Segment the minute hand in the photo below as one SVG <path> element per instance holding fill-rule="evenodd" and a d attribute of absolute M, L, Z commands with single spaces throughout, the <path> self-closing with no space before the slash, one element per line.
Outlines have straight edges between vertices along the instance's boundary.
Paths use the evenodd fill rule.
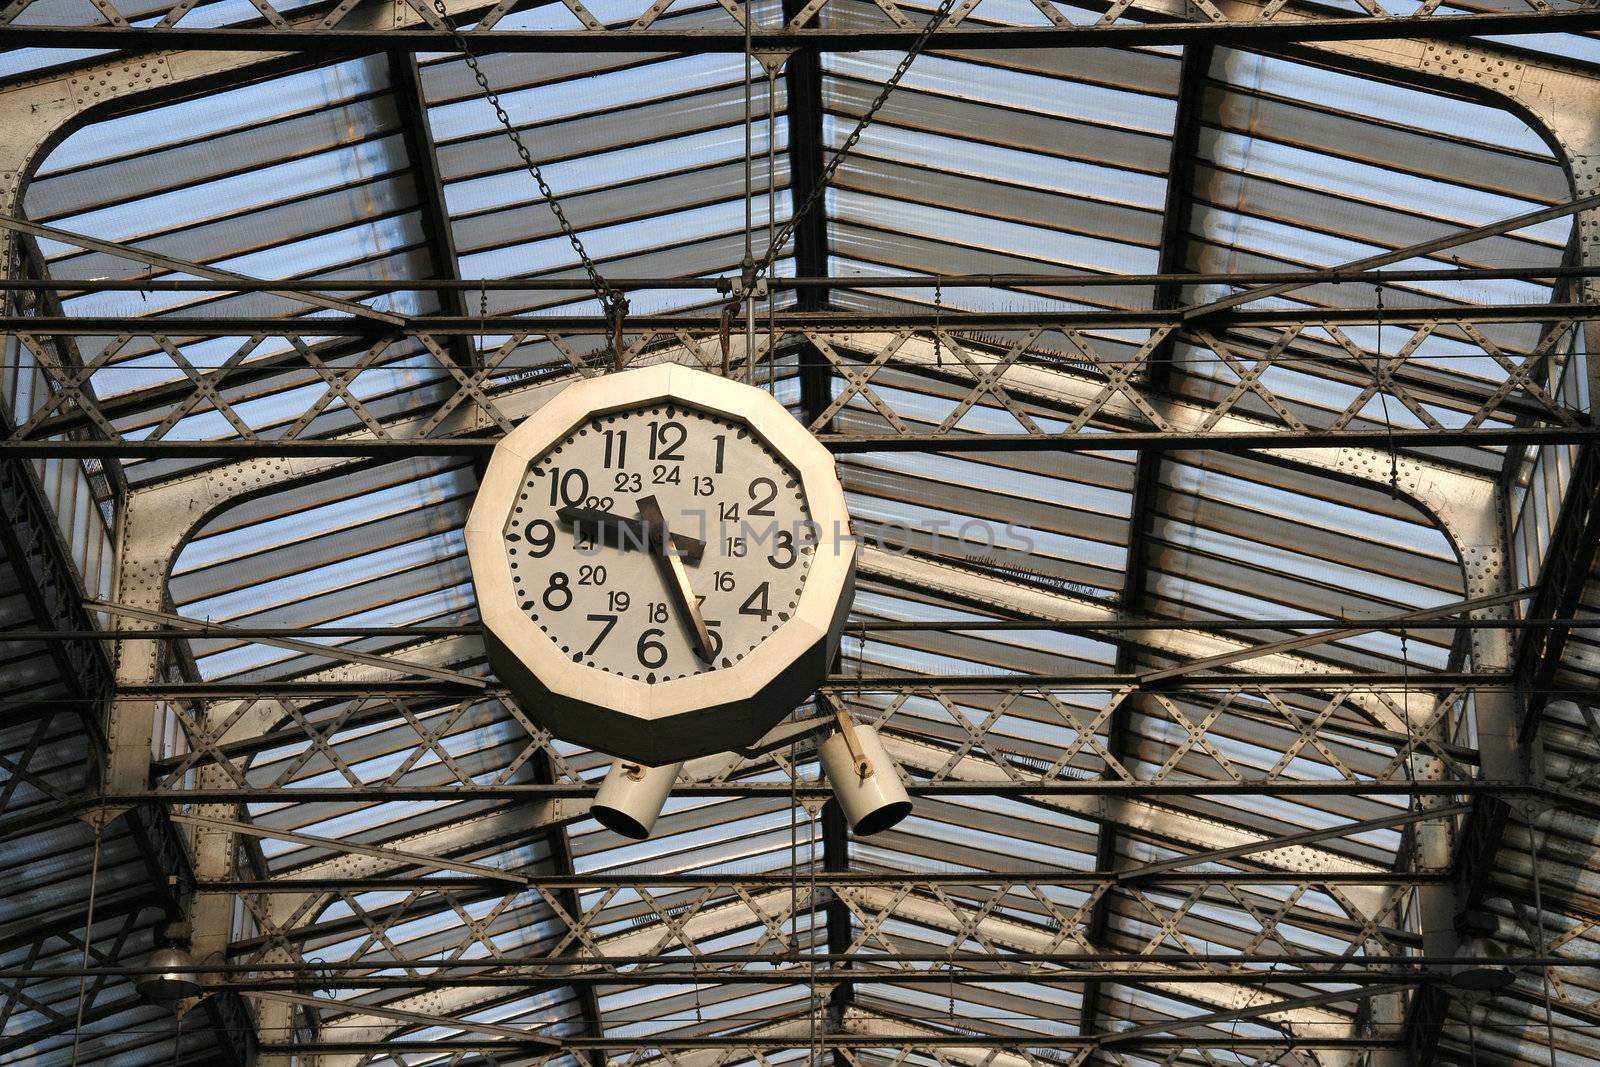
<path fill-rule="evenodd" d="M 708 664 L 714 663 L 709 630 L 699 610 L 698 599 L 694 593 L 682 561 L 675 551 L 662 550 L 655 553 L 667 575 L 666 585 L 677 601 L 679 609 L 690 622 L 692 634 L 702 660 Z M 637 503 L 646 525 L 658 530 L 665 530 L 666 524 L 658 503 L 653 496 L 639 497 Z"/>

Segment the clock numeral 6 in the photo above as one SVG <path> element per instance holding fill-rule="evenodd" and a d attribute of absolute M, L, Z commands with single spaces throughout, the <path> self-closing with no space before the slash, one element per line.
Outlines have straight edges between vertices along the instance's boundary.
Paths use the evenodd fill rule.
<path fill-rule="evenodd" d="M 658 639 L 664 636 L 664 630 L 652 628 L 642 632 L 636 646 L 636 655 L 641 665 L 650 669 L 656 669 L 665 664 L 668 658 L 668 650 L 664 643 Z"/>

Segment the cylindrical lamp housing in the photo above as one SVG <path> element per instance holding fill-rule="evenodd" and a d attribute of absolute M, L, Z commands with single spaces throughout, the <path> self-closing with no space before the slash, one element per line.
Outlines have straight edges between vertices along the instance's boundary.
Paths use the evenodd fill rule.
<path fill-rule="evenodd" d="M 605 827 L 625 837 L 641 841 L 649 836 L 683 765 L 678 762 L 655 767 L 620 761 L 612 765 L 598 792 L 590 813 Z"/>
<path fill-rule="evenodd" d="M 862 836 L 870 836 L 896 824 L 912 811 L 912 802 L 899 777 L 896 766 L 885 750 L 875 728 L 857 723 L 852 729 L 862 756 L 873 773 L 863 778 L 858 772 L 856 761 L 843 732 L 838 730 L 820 746 L 819 755 L 825 774 L 853 832 Z"/>
<path fill-rule="evenodd" d="M 190 953 L 181 947 L 169 945 L 157 948 L 146 961 L 146 968 L 150 973 L 139 976 L 135 982 L 136 991 L 146 999 L 157 1003 L 170 1004 L 198 995 L 202 988 L 198 976 L 193 972 L 178 969 L 194 966 L 194 960 Z"/>

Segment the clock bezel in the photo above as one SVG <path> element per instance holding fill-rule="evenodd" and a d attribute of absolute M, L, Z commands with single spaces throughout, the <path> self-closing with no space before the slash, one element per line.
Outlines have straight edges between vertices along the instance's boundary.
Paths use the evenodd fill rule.
<path fill-rule="evenodd" d="M 484 627 L 551 697 L 627 716 L 641 723 L 656 723 L 715 707 L 752 701 L 773 687 L 788 691 L 784 676 L 823 643 L 835 643 L 852 587 L 856 547 L 833 457 L 769 392 L 671 362 L 573 382 L 500 440 L 491 457 L 466 524 L 466 546 Z M 651 684 L 570 659 L 520 607 L 514 589 L 504 531 L 531 463 L 590 420 L 617 412 L 668 403 L 696 409 L 743 425 L 796 472 L 819 536 L 794 614 L 734 665 Z"/>

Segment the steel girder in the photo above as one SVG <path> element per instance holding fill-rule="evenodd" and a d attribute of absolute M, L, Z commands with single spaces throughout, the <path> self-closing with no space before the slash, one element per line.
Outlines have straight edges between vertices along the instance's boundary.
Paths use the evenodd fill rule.
<path fill-rule="evenodd" d="M 1230 18 L 1226 13 L 1233 5 L 1204 3 L 1199 21 L 1171 3 L 1105 4 L 1102 22 L 1072 25 L 1057 9 L 1042 3 L 1036 5 L 1055 22 L 1037 27 L 979 27 L 960 24 L 982 1 L 959 4 L 958 13 L 933 35 L 932 48 L 989 49 L 1174 45 L 1227 45 L 1270 48 L 1306 42 L 1382 40 L 1401 35 L 1422 39 L 1445 40 L 1500 34 L 1586 32 L 1600 26 L 1600 14 L 1586 8 L 1459 14 L 1386 12 L 1366 16 L 1318 17 L 1308 5 L 1289 13 L 1288 4 L 1251 9 L 1247 17 Z M 291 21 L 279 14 L 275 24 L 259 28 L 191 28 L 164 22 L 156 26 L 0 24 L 0 47 L 116 49 L 137 55 L 169 49 L 250 52 L 298 51 L 331 59 L 393 50 L 399 42 L 383 31 L 349 28 L 356 18 L 333 18 L 357 5 L 340 5 L 325 19 Z M 476 27 L 465 34 L 482 51 L 549 53 L 573 51 L 743 52 L 742 13 L 728 0 L 728 28 L 665 29 L 656 27 L 656 16 L 670 5 L 656 4 L 642 17 L 613 29 L 599 22 L 576 0 L 566 2 L 588 25 L 580 30 L 522 30 Z M 897 25 L 847 30 L 790 26 L 755 30 L 751 36 L 755 49 L 772 52 L 815 51 L 906 50 L 921 30 L 888 0 L 874 0 Z M 453 51 L 454 39 L 423 4 L 413 4 L 407 15 L 420 11 L 430 24 L 407 32 L 403 45 L 414 51 Z M 1149 22 L 1130 24 L 1113 21 L 1132 10 Z M 496 20 L 513 6 L 502 2 L 491 12 Z M 28 0 L 18 0 L 9 11 L 26 11 Z M 808 13 L 825 5 L 807 4 Z"/>
<path fill-rule="evenodd" d="M 1494 444 L 1589 440 L 1595 430 L 1538 382 L 1560 341 L 1571 336 L 1583 320 L 1542 310 L 1537 319 L 1557 324 L 1539 352 L 1507 354 L 1469 325 L 1461 337 L 1507 369 L 1507 387 L 1452 395 L 1398 371 L 1392 387 L 1410 404 L 1452 406 L 1464 421 L 1461 427 L 1388 432 L 1364 423 L 1365 392 L 1344 409 L 1307 422 L 1258 378 L 1208 405 L 1167 395 L 1137 375 L 1165 328 L 1130 363 L 1078 327 L 1041 337 L 1036 325 L 1022 343 L 998 350 L 942 329 L 940 350 L 962 362 L 939 370 L 960 404 L 941 424 L 913 423 L 895 415 L 873 387 L 887 365 L 932 367 L 933 344 L 925 334 L 863 326 L 848 332 L 808 328 L 791 334 L 847 384 L 812 424 L 837 452 L 1043 448 L 1067 450 L 1168 449 L 1203 445 L 1230 449 L 1353 446 L 1372 456 L 1394 444 Z M 203 391 L 191 382 L 106 401 L 83 389 L 83 372 L 50 371 L 59 390 L 53 402 L 0 444 L 18 454 L 377 456 L 408 447 L 435 454 L 480 454 L 528 410 L 526 378 L 555 381 L 564 373 L 593 373 L 580 346 L 601 343 L 602 336 L 532 328 L 522 319 L 482 368 L 470 373 L 442 364 L 427 377 L 442 399 L 433 415 L 393 418 L 353 400 L 342 425 L 319 420 L 334 397 L 349 389 L 363 371 L 381 368 L 392 341 L 381 338 L 356 365 L 335 370 L 320 360 L 305 360 L 293 347 L 241 367 L 206 371 Z M 232 416 L 228 394 L 264 377 L 288 372 L 326 390 L 293 425 L 224 442 L 168 441 L 173 425 L 152 428 L 152 410 L 170 407 Z M 1303 324 L 1285 326 L 1279 336 L 1305 337 L 1304 351 L 1258 352 L 1223 342 L 1207 329 L 1192 337 L 1248 370 L 1311 368 L 1370 378 L 1338 325 L 1315 327 L 1333 341 L 1313 340 Z M 722 363 L 716 331 L 675 328 L 629 333 L 631 363 L 670 359 L 716 368 Z M 998 402 L 1017 415 L 1026 432 L 994 435 L 960 432 L 960 416 L 979 402 Z M 870 434 L 828 433 L 829 422 L 857 396 L 885 418 L 886 430 Z M 1065 430 L 1046 432 L 1033 416 L 1046 411 L 1065 421 Z M 1287 416 L 1277 425 L 1249 412 L 1264 402 Z M 1416 325 L 1417 336 L 1447 328 L 1442 319 Z M 745 365 L 742 337 L 731 342 L 738 366 Z M 51 333 L 38 325 L 21 334 L 31 341 Z M 450 335 L 423 333 L 441 347 Z M 151 329 L 124 323 L 123 334 Z M 73 440 L 87 429 L 100 440 Z"/>
<path fill-rule="evenodd" d="M 241 495 L 336 470 L 339 463 L 281 460 L 237 465 L 181 479 L 136 495 L 130 506 L 128 550 L 124 565 L 153 581 L 163 575 L 186 531 L 208 514 Z M 1176 809 L 1151 810 L 1146 831 L 1158 828 L 1166 840 L 1174 834 L 1200 848 L 1254 848 L 1264 856 L 1317 856 L 1316 845 L 1276 845 L 1264 839 L 1241 838 L 1236 831 L 1188 818 Z M 1107 610 L 1064 595 L 1043 597 L 1038 617 L 1060 619 L 1109 617 Z M 982 581 L 974 588 L 965 576 L 940 574 L 942 583 L 957 581 L 956 591 L 962 596 L 985 595 Z M 463 991 L 449 999 L 456 1010 L 494 997 L 481 991 Z M 1188 648 L 1192 658 L 1241 647 L 1225 642 Z M 377 668 L 353 666 L 342 670 L 374 678 L 383 674 Z M 897 567 L 900 574 L 907 563 L 885 559 L 876 563 L 881 568 Z M 896 751 L 897 757 L 910 762 L 918 750 L 909 748 Z M 972 760 L 956 766 L 957 773 L 973 773 Z M 929 754 L 942 767 L 947 761 L 946 754 Z M 993 595 L 1006 594 L 1005 583 L 996 583 Z M 526 833 L 527 821 L 515 819 L 516 827 Z M 440 994 L 433 994 L 430 1003 L 437 1005 Z M 1300 666 L 1291 655 L 1286 661 Z M 1404 722 L 1405 715 L 1390 720 Z M 1161 647 L 1175 647 L 1164 640 Z M 1180 643 L 1193 639 L 1179 636 Z M 367 860 L 382 863 L 376 856 Z"/>
<path fill-rule="evenodd" d="M 324 470 L 332 469 L 333 464 L 313 464 L 294 462 L 285 465 L 285 477 L 293 477 L 297 475 L 306 475 L 309 470 L 314 467 L 319 467 Z M 228 493 L 217 495 L 209 495 L 202 503 L 207 506 L 218 506 L 227 499 L 233 499 L 232 495 Z M 287 467 L 294 466 L 294 473 L 289 473 Z M 247 472 L 251 465 L 245 464 L 242 468 Z M 1353 469 L 1345 473 L 1354 473 Z M 1456 532 L 1461 531 L 1459 525 Z M 1402 720 L 1407 716 L 1401 715 Z"/>

